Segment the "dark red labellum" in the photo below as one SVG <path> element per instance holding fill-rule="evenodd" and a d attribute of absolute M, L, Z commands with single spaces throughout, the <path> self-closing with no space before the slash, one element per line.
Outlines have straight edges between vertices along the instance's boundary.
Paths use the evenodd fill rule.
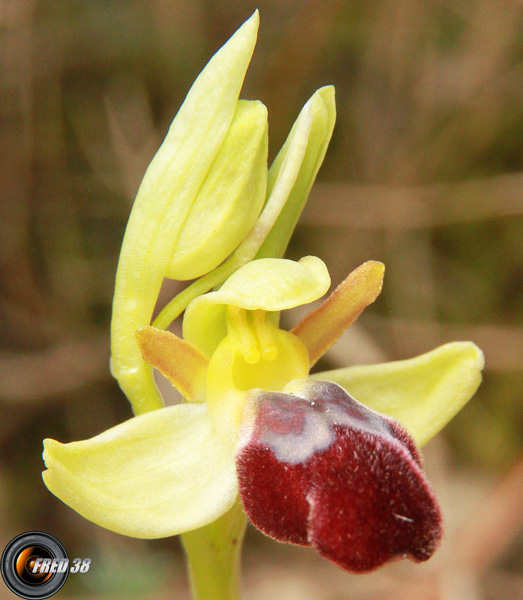
<path fill-rule="evenodd" d="M 256 397 L 257 410 L 254 427 L 236 455 L 241 499 L 246 513 L 256 527 L 276 540 L 315 547 L 321 554 L 346 569 L 355 572 L 370 571 L 391 560 L 408 557 L 416 561 L 426 561 L 438 547 L 442 534 L 441 514 L 435 497 L 423 473 L 420 454 L 413 440 L 397 422 L 370 409 L 358 402 L 337 384 L 322 381 L 304 380 L 297 383 L 297 394 L 258 391 Z"/>

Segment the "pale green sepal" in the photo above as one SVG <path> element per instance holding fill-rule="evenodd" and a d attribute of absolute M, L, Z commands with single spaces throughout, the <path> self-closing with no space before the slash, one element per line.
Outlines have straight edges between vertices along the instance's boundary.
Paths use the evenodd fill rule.
<path fill-rule="evenodd" d="M 193 203 L 176 242 L 166 276 L 178 280 L 193 279 L 213 270 L 237 247 L 253 227 L 264 204 L 266 194 L 268 138 L 267 109 L 261 102 L 239 100 L 231 126 Z"/>
<path fill-rule="evenodd" d="M 150 324 L 156 301 L 180 231 L 198 192 L 225 137 L 234 115 L 241 86 L 255 45 L 259 19 L 257 11 L 213 57 L 194 83 L 171 127 L 165 140 L 148 169 L 139 190 L 127 227 L 120 256 L 115 287 L 111 336 L 112 344 L 112 372 L 131 402 L 137 414 L 158 408 L 163 405 L 152 378 L 152 372 L 143 361 L 133 336 L 137 329 Z"/>
<path fill-rule="evenodd" d="M 333 86 L 325 86 L 316 91 L 307 103 L 304 108 L 311 111 L 312 123 L 308 135 L 306 151 L 300 166 L 299 172 L 287 201 L 276 222 L 257 254 L 257 258 L 266 257 L 279 257 L 283 256 L 291 236 L 306 203 L 309 193 L 326 153 L 336 120 L 335 91 Z M 297 131 L 298 120 L 296 121 L 286 141 L 274 161 L 269 171 L 267 186 L 267 194 L 271 193 L 279 175 L 286 162 L 289 149 Z"/>
<path fill-rule="evenodd" d="M 226 334 L 225 314 L 226 304 L 250 310 L 280 311 L 311 302 L 324 295 L 329 288 L 330 278 L 325 264 L 318 257 L 308 256 L 297 262 L 284 259 L 266 258 L 253 261 L 243 266 L 230 277 L 218 291 L 208 293 L 193 300 L 186 309 L 183 324 L 183 334 L 185 339 L 200 348 L 209 358 Z"/>
<path fill-rule="evenodd" d="M 441 346 L 430 352 L 411 359 L 381 364 L 349 367 L 315 374 L 313 378 L 333 381 L 345 388 L 354 398 L 377 411 L 388 415 L 399 421 L 414 438 L 419 445 L 423 445 L 441 430 L 468 401 L 476 391 L 481 381 L 481 372 L 484 366 L 484 357 L 482 352 L 473 342 L 455 342 Z"/>
<path fill-rule="evenodd" d="M 44 442 L 44 458 L 47 468 L 43 473 L 43 479 L 50 491 L 87 519 L 112 531 L 137 538 L 160 538 L 174 535 L 207 525 L 229 510 L 234 503 L 238 491 L 234 456 L 215 433 L 206 404 L 181 404 L 135 417 L 89 440 L 64 444 L 49 439 Z"/>

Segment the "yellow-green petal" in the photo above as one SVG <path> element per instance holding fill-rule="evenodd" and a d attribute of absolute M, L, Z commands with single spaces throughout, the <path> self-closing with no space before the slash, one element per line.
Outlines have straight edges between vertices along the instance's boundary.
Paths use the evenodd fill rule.
<path fill-rule="evenodd" d="M 187 307 L 183 323 L 184 338 L 198 347 L 210 357 L 226 333 L 225 310 L 226 304 L 250 310 L 280 311 L 311 302 L 324 295 L 329 288 L 330 278 L 325 264 L 317 257 L 309 256 L 303 258 L 298 262 L 284 259 L 266 258 L 253 261 L 245 265 L 233 274 L 218 291 L 208 293 L 193 300 Z"/>
<path fill-rule="evenodd" d="M 430 352 L 411 359 L 374 365 L 356 366 L 314 374 L 314 378 L 328 380 L 338 383 L 358 400 L 375 410 L 391 416 L 399 421 L 410 433 L 421 446 L 440 431 L 468 401 L 476 391 L 481 381 L 481 372 L 484 366 L 483 352 L 473 342 L 455 342 L 441 346 Z"/>
<path fill-rule="evenodd" d="M 87 519 L 115 532 L 137 538 L 158 538 L 175 535 L 203 526 L 215 520 L 232 507 L 237 494 L 237 481 L 233 455 L 216 434 L 206 404 L 182 404 L 148 413 L 131 419 L 89 440 L 65 444 L 49 439 L 44 441 L 44 458 L 47 468 L 43 473 L 44 482 L 51 492 Z"/>
<path fill-rule="evenodd" d="M 194 83 L 170 128 L 165 140 L 146 172 L 131 213 L 122 246 L 116 278 L 111 334 L 112 348 L 112 372 L 131 402 L 137 414 L 163 406 L 162 401 L 154 385 L 151 369 L 144 362 L 134 339 L 134 331 L 150 323 L 162 282 L 172 261 L 172 254 L 181 229 L 200 188 L 227 133 L 234 115 L 240 90 L 256 41 L 259 19 L 257 11 L 213 57 Z"/>

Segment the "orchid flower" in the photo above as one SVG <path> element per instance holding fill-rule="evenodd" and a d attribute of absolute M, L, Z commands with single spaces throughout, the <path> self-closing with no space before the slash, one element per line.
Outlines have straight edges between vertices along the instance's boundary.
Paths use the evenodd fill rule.
<path fill-rule="evenodd" d="M 261 103 L 237 99 L 255 43 L 259 17 L 256 12 L 212 59 L 195 82 L 143 180 L 125 233 L 116 281 L 112 326 L 112 371 L 133 406 L 135 417 L 89 440 L 62 444 L 54 440 L 44 441 L 44 480 L 49 490 L 84 517 L 117 533 L 140 538 L 157 538 L 183 534 L 196 598 L 238 598 L 238 555 L 246 514 L 258 529 L 277 540 L 311 546 L 328 559 L 352 572 L 365 572 L 406 555 L 417 562 L 430 558 L 442 537 L 441 511 L 424 473 L 419 447 L 436 434 L 473 395 L 481 380 L 482 352 L 471 342 L 450 343 L 417 358 L 380 365 L 356 366 L 310 375 L 313 365 L 381 292 L 384 264 L 370 260 L 353 271 L 321 304 L 289 332 L 279 327 L 279 312 L 314 301 L 325 295 L 331 284 L 327 268 L 319 258 L 307 256 L 297 262 L 281 259 L 325 154 L 335 121 L 333 87 L 320 88 L 304 107 L 278 156 L 267 171 L 267 112 Z M 164 277 L 196 280 L 152 318 Z M 153 368 L 162 373 L 183 396 L 183 402 L 166 408 L 154 383 Z M 183 338 L 166 329 L 183 312 Z"/>

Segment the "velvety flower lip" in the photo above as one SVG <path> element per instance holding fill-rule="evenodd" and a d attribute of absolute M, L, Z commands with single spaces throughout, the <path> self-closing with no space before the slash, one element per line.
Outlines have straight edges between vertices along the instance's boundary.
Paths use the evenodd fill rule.
<path fill-rule="evenodd" d="M 427 560 L 439 545 L 442 535 L 442 518 L 436 499 L 423 473 L 420 454 L 413 440 L 397 422 L 365 407 L 334 382 L 306 380 L 291 382 L 283 392 L 258 391 L 253 396 L 256 414 L 251 430 L 242 443 L 236 457 L 240 494 L 244 510 L 259 530 L 280 541 L 313 546 L 324 556 L 349 571 L 368 572 L 396 558 L 408 557 L 417 562 Z"/>

